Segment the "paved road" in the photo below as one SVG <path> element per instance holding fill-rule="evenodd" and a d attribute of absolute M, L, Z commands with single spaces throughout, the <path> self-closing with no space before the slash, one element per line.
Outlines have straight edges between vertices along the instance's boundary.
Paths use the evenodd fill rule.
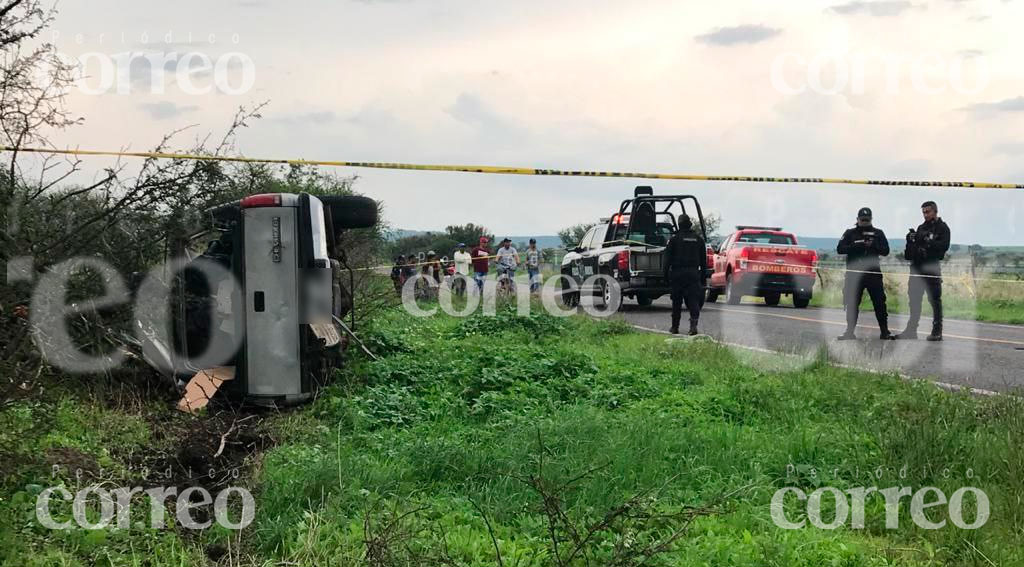
<path fill-rule="evenodd" d="M 768 307 L 758 300 L 734 306 L 719 303 L 706 305 L 700 321 L 700 330 L 721 342 L 800 355 L 812 358 L 826 345 L 833 360 L 843 364 L 880 371 L 894 371 L 906 375 L 974 389 L 1002 392 L 1024 388 L 1024 326 L 1005 325 L 946 319 L 943 342 L 932 343 L 924 340 L 931 323 L 930 318 L 924 317 L 921 327 L 926 331 L 918 341 L 882 341 L 878 339 L 878 328 L 872 312 L 862 312 L 857 331 L 859 340 L 840 342 L 834 339 L 845 329 L 845 318 L 842 310 L 827 308 L 796 309 L 790 306 Z M 626 299 L 619 312 L 629 322 L 640 327 L 667 331 L 670 325 L 670 301 L 663 297 L 650 307 L 642 308 Z M 890 327 L 898 332 L 904 328 L 906 316 L 893 314 L 890 318 Z M 686 326 L 687 316 L 684 310 L 682 327 Z"/>

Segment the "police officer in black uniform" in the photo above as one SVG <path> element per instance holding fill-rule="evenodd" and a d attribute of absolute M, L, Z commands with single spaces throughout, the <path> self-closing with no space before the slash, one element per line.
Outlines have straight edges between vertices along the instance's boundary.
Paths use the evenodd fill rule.
<path fill-rule="evenodd" d="M 698 334 L 697 327 L 704 296 L 707 264 L 705 240 L 693 230 L 692 221 L 686 214 L 679 217 L 679 227 L 677 232 L 669 241 L 666 247 L 664 264 L 665 276 L 671 285 L 672 315 L 671 333 L 678 334 L 682 307 L 684 301 L 690 316 L 689 336 Z"/>
<path fill-rule="evenodd" d="M 932 331 L 927 340 L 942 341 L 943 319 L 941 296 L 941 287 L 942 283 L 940 262 L 944 257 L 950 246 L 950 230 L 947 224 L 937 216 L 937 204 L 931 200 L 921 205 L 924 222 L 916 230 L 910 229 L 906 239 L 904 258 L 911 262 L 908 286 L 910 316 L 905 330 L 896 337 L 900 339 L 916 339 L 918 325 L 920 320 L 923 295 L 927 294 L 933 313 Z"/>
<path fill-rule="evenodd" d="M 883 231 L 872 225 L 872 211 L 866 207 L 858 211 L 857 225 L 845 231 L 837 247 L 838 254 L 847 256 L 846 263 L 847 269 L 844 288 L 844 298 L 847 322 L 847 330 L 837 339 L 842 340 L 851 340 L 856 338 L 855 331 L 859 314 L 859 308 L 864 290 L 867 290 L 872 301 L 882 340 L 891 340 L 895 338 L 889 331 L 886 298 L 879 258 L 890 254 L 889 244 Z"/>

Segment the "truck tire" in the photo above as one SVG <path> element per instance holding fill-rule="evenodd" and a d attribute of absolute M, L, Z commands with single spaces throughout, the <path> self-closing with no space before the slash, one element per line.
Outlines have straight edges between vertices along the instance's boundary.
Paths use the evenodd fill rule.
<path fill-rule="evenodd" d="M 636 296 L 636 300 L 639 306 L 643 307 L 647 307 L 653 304 L 653 299 L 648 294 L 644 293 L 638 293 Z"/>
<path fill-rule="evenodd" d="M 563 292 L 560 297 L 562 305 L 568 308 L 576 308 L 579 304 L 580 298 L 580 294 L 577 290 L 577 292 Z"/>
<path fill-rule="evenodd" d="M 742 295 L 738 289 L 737 290 L 733 284 L 731 275 L 727 276 L 726 287 L 726 301 L 728 305 L 737 305 L 741 303 Z"/>
<path fill-rule="evenodd" d="M 781 295 L 778 293 L 772 293 L 764 296 L 765 304 L 769 306 L 776 306 L 780 303 Z"/>
<path fill-rule="evenodd" d="M 617 309 L 621 306 L 622 298 L 621 293 L 617 282 L 613 283 L 609 283 L 609 278 L 600 278 L 599 291 L 602 298 L 602 302 L 604 310 L 610 310 L 613 306 Z M 614 299 L 618 295 L 618 303 L 616 306 Z"/>
<path fill-rule="evenodd" d="M 804 295 L 794 294 L 793 298 L 794 308 L 806 308 L 809 304 L 812 296 L 808 294 L 809 295 Z"/>
<path fill-rule="evenodd" d="M 720 292 L 708 287 L 706 295 L 706 303 L 716 303 L 720 295 Z"/>
<path fill-rule="evenodd" d="M 354 195 L 327 195 L 319 197 L 325 207 L 329 207 L 335 230 L 363 228 L 369 228 L 378 223 L 378 205 L 376 201 L 367 197 Z"/>

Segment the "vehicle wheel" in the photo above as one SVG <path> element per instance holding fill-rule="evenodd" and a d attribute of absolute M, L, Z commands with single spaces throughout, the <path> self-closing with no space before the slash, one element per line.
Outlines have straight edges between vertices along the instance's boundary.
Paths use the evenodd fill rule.
<path fill-rule="evenodd" d="M 645 293 L 639 293 L 636 295 L 636 299 L 639 306 L 646 307 L 650 306 L 653 302 L 653 299 Z"/>
<path fill-rule="evenodd" d="M 720 295 L 719 291 L 708 288 L 706 296 L 706 303 L 716 303 Z"/>
<path fill-rule="evenodd" d="M 564 307 L 573 308 L 578 307 L 580 302 L 580 291 L 570 292 L 566 289 L 572 289 L 571 285 L 574 280 L 573 280 L 571 275 L 563 272 L 560 277 L 561 278 L 559 290 L 559 300 Z"/>
<path fill-rule="evenodd" d="M 795 309 L 796 308 L 807 308 L 811 299 L 811 295 L 800 295 L 794 294 L 793 299 Z"/>
<path fill-rule="evenodd" d="M 580 292 L 573 292 L 571 293 L 566 293 L 561 296 L 562 302 L 565 307 L 574 308 L 579 305 L 580 297 Z"/>
<path fill-rule="evenodd" d="M 352 195 L 329 195 L 319 197 L 325 207 L 329 207 L 334 230 L 361 228 L 368 228 L 374 226 L 378 221 L 378 203 L 374 200 L 367 197 Z"/>
<path fill-rule="evenodd" d="M 618 295 L 619 299 L 618 298 L 619 307 L 621 304 L 621 295 L 619 292 L 617 283 L 609 283 L 609 278 L 601 278 L 599 286 L 599 290 L 603 301 L 603 307 L 607 310 L 612 308 L 614 298 Z"/>
<path fill-rule="evenodd" d="M 776 306 L 780 303 L 781 295 L 777 293 L 773 293 L 765 296 L 764 299 L 766 305 L 771 306 Z"/>
<path fill-rule="evenodd" d="M 726 292 L 725 292 L 727 304 L 732 305 L 738 305 L 742 298 L 742 294 L 740 294 L 733 284 L 732 278 L 728 276 L 726 284 Z"/>

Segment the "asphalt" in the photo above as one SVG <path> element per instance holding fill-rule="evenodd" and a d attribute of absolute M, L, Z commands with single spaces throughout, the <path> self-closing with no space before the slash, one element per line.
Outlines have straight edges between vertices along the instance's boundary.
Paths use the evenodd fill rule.
<path fill-rule="evenodd" d="M 980 393 L 997 392 L 1024 393 L 1024 326 L 946 319 L 943 342 L 929 342 L 924 339 L 931 327 L 930 317 L 923 317 L 918 340 L 881 341 L 873 312 L 861 312 L 855 341 L 836 341 L 845 328 L 845 315 L 841 310 L 828 308 L 795 309 L 784 300 L 781 306 L 769 307 L 759 300 L 732 306 L 723 303 L 707 304 L 700 319 L 699 330 L 722 343 L 745 349 L 760 349 L 795 355 L 796 360 L 813 361 L 826 347 L 831 359 L 838 363 L 867 370 L 896 373 L 909 377 L 933 380 L 942 385 L 974 389 Z M 618 314 L 631 324 L 647 330 L 667 332 L 670 326 L 670 301 L 663 297 L 649 307 L 640 307 L 630 300 L 624 301 Z M 907 317 L 903 315 L 890 315 L 890 328 L 896 333 L 904 328 Z M 688 319 L 684 309 L 683 322 L 684 332 Z"/>

